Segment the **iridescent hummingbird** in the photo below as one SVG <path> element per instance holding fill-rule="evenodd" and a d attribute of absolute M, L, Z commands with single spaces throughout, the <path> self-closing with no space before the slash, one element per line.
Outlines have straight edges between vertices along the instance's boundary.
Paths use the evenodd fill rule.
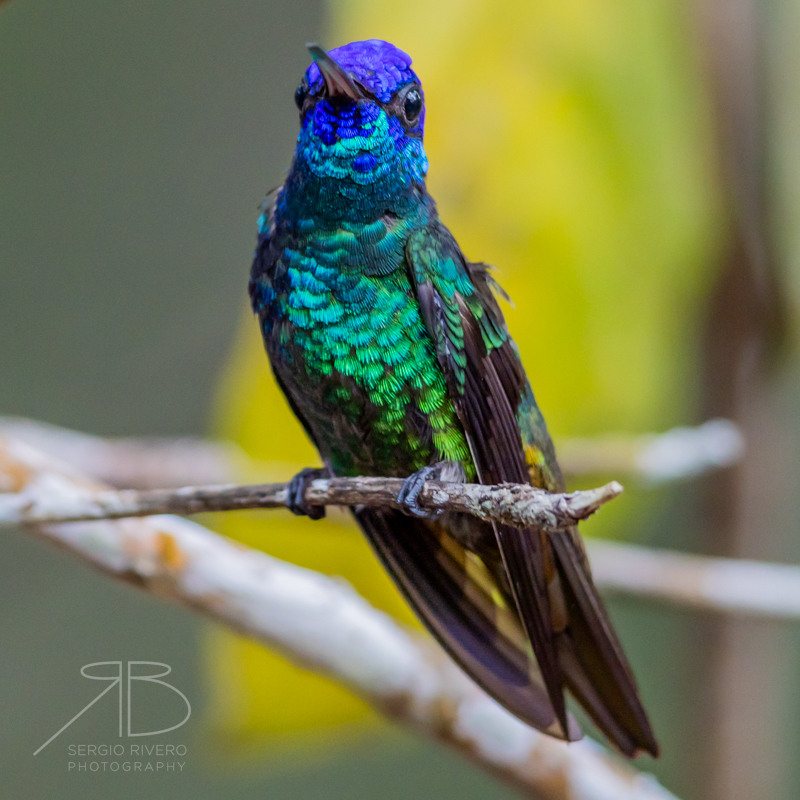
<path fill-rule="evenodd" d="M 301 126 L 288 178 L 264 205 L 249 291 L 276 379 L 325 463 L 324 470 L 304 470 L 291 482 L 290 509 L 318 520 L 325 510 L 304 503 L 304 486 L 321 473 L 339 476 L 372 475 L 406 478 L 400 498 L 405 511 L 355 507 L 352 513 L 391 576 L 428 630 L 470 677 L 513 714 L 543 732 L 568 740 L 580 738 L 580 730 L 564 704 L 566 689 L 621 752 L 631 757 L 641 750 L 657 755 L 658 748 L 629 666 L 593 582 L 581 540 L 575 527 L 552 533 L 490 524 L 459 514 L 427 515 L 416 500 L 424 480 L 435 477 L 493 483 L 529 483 L 556 492 L 564 488 L 553 446 L 495 296 L 502 293 L 484 264 L 469 262 L 440 218 L 424 183 L 428 164 L 423 144 L 424 92 L 407 55 L 387 42 L 374 40 L 350 43 L 329 52 L 310 44 L 313 60 L 295 94 Z"/>

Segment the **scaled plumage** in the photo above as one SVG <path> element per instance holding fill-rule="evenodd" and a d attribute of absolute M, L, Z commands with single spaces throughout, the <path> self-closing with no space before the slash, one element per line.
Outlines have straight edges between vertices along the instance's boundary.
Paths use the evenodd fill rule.
<path fill-rule="evenodd" d="M 550 438 L 492 290 L 494 285 L 485 265 L 469 263 L 439 217 L 424 182 L 428 164 L 423 145 L 424 97 L 408 56 L 386 41 L 355 42 L 327 53 L 310 46 L 314 58 L 296 94 L 302 124 L 291 170 L 262 217 L 249 290 L 275 376 L 331 473 L 404 477 L 439 462 L 454 462 L 469 479 L 485 483 L 530 482 L 556 492 L 564 487 Z M 542 731 L 571 741 L 581 735 L 563 700 L 567 688 L 617 747 L 628 756 L 642 750 L 657 754 L 657 746 L 630 670 L 593 583 L 576 528 L 551 534 L 488 524 L 456 514 L 422 520 L 392 510 L 354 509 L 355 517 L 402 592 L 433 635 L 472 678 L 513 713 Z"/>

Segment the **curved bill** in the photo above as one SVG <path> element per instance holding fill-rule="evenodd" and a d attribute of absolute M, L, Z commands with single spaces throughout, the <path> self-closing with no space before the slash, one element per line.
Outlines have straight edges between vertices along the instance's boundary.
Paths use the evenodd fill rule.
<path fill-rule="evenodd" d="M 307 47 L 316 63 L 325 82 L 326 92 L 329 97 L 340 96 L 347 97 L 353 100 L 357 100 L 364 97 L 363 93 L 341 66 L 329 56 L 327 52 L 317 44 L 311 43 Z"/>

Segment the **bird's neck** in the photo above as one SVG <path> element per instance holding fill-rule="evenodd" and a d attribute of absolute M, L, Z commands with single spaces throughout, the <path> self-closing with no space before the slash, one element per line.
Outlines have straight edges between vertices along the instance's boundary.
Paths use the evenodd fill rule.
<path fill-rule="evenodd" d="M 344 223 L 371 223 L 385 216 L 407 219 L 416 216 L 425 192 L 424 183 L 404 179 L 390 172 L 377 178 L 368 185 L 360 185 L 348 177 L 330 177 L 317 175 L 301 158 L 296 157 L 283 188 L 279 202 L 279 213 L 284 219 L 297 221 L 311 219 L 322 225 L 329 226 Z"/>

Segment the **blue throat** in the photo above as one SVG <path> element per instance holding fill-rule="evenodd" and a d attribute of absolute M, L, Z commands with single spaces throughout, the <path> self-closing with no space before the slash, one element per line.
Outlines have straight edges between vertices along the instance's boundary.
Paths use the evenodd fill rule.
<path fill-rule="evenodd" d="M 286 222 L 312 218 L 323 225 L 345 222 L 371 222 L 388 213 L 400 217 L 408 217 L 420 202 L 428 163 L 421 137 L 405 131 L 399 120 L 387 114 L 379 103 L 370 99 L 334 103 L 327 99 L 321 99 L 304 115 L 293 162 L 276 210 L 279 218 Z"/>

